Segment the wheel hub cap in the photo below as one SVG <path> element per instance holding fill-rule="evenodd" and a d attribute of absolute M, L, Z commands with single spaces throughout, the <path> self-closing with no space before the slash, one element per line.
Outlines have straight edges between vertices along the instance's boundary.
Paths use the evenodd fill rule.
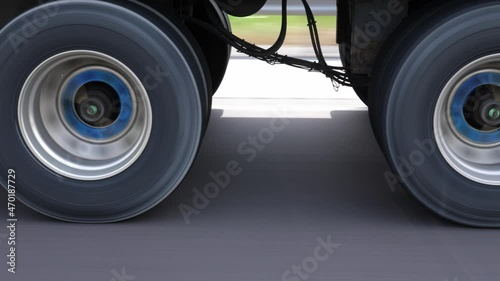
<path fill-rule="evenodd" d="M 471 180 L 482 184 L 500 186 L 500 54 L 483 57 L 465 66 L 452 77 L 441 93 L 437 102 L 434 115 L 434 133 L 436 142 L 440 152 L 450 166 L 463 176 Z"/>
<path fill-rule="evenodd" d="M 18 109 L 19 126 L 22 136 L 33 155 L 45 166 L 60 175 L 79 180 L 100 180 L 117 175 L 132 165 L 141 155 L 149 140 L 152 124 L 152 112 L 148 95 L 141 82 L 129 68 L 116 59 L 102 53 L 84 50 L 76 50 L 62 53 L 54 56 L 41 63 L 30 75 L 23 86 L 19 100 Z"/>

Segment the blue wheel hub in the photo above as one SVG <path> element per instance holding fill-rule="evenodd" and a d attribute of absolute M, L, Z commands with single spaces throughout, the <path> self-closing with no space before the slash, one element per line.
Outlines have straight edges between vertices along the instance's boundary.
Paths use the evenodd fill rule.
<path fill-rule="evenodd" d="M 118 135 L 124 131 L 130 123 L 132 116 L 132 100 L 130 90 L 120 77 L 111 72 L 98 69 L 84 71 L 72 77 L 63 90 L 61 98 L 62 111 L 65 121 L 72 130 L 78 134 L 86 138 L 100 140 L 110 139 Z"/>
<path fill-rule="evenodd" d="M 451 106 L 450 110 L 452 123 L 458 132 L 470 141 L 480 144 L 494 144 L 500 142 L 500 73 L 492 72 L 483 72 L 471 76 L 461 84 L 451 102 Z"/>

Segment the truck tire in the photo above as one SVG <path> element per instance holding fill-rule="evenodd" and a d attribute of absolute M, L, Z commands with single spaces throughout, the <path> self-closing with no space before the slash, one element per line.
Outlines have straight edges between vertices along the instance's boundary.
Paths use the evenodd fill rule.
<path fill-rule="evenodd" d="M 68 221 L 91 223 L 119 221 L 135 216 L 153 207 L 169 195 L 180 183 L 187 173 L 197 153 L 208 112 L 208 88 L 202 66 L 195 51 L 180 30 L 166 18 L 159 17 L 137 5 L 124 6 L 104 1 L 74 0 L 41 5 L 21 15 L 9 23 L 0 33 L 0 83 L 3 89 L 0 97 L 1 127 L 0 152 L 0 183 L 6 189 L 8 185 L 7 171 L 16 171 L 16 196 L 28 206 L 51 217 Z"/>
<path fill-rule="evenodd" d="M 500 98 L 500 5 L 498 1 L 483 0 L 479 1 L 455 1 L 445 4 L 409 19 L 408 24 L 401 26 L 388 41 L 384 53 L 380 54 L 374 73 L 372 88 L 369 96 L 370 116 L 374 132 L 394 174 L 386 173 L 386 179 L 391 183 L 396 177 L 406 189 L 423 204 L 440 216 L 462 224 L 481 227 L 500 227 Z"/>

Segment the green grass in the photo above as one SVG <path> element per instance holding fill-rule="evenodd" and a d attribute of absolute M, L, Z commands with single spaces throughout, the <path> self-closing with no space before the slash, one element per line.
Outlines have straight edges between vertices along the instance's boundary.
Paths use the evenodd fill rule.
<path fill-rule="evenodd" d="M 268 16 L 262 15 L 255 15 L 243 18 L 230 16 L 230 19 L 232 27 L 235 32 L 243 31 L 248 32 L 254 32 L 258 33 L 265 32 L 272 32 L 276 33 L 279 32 L 281 25 L 281 16 L 277 15 L 272 15 Z M 290 30 L 307 29 L 307 21 L 305 16 L 298 15 L 287 16 L 288 23 L 288 27 Z M 327 28 L 332 29 L 336 29 L 336 16 L 316 16 L 315 18 L 319 29 Z"/>
<path fill-rule="evenodd" d="M 268 44 L 273 42 L 278 35 L 281 27 L 281 16 L 277 15 L 256 15 L 244 18 L 234 17 L 230 17 L 231 25 L 233 33 L 249 41 L 262 44 Z M 287 17 L 288 23 L 288 37 L 290 38 L 289 43 L 294 44 L 302 44 L 308 42 L 309 36 L 306 17 L 299 15 L 293 15 Z M 334 42 L 334 38 L 336 31 L 336 16 L 315 16 L 322 41 L 329 43 Z"/>

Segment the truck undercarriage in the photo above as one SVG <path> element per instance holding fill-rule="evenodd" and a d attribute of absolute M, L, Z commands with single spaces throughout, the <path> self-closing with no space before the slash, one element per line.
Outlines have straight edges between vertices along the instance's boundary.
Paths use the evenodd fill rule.
<path fill-rule="evenodd" d="M 0 128 L 9 135 L 0 142 L 0 167 L 6 171 L 13 168 L 27 175 L 16 191 L 20 199 L 35 210 L 57 219 L 80 222 L 113 222 L 133 217 L 155 206 L 178 186 L 190 168 L 209 121 L 212 97 L 223 79 L 232 48 L 268 63 L 280 63 L 322 73 L 337 87 L 350 85 L 369 109 L 373 131 L 393 171 L 383 176 L 389 181 L 398 181 L 420 202 L 440 216 L 462 224 L 483 227 L 500 227 L 500 54 L 500 2 L 492 0 L 471 1 L 391 0 L 337 0 L 337 38 L 342 66 L 330 66 L 324 57 L 313 11 L 306 0 L 302 0 L 316 60 L 310 61 L 279 54 L 287 33 L 287 1 L 283 0 L 281 31 L 275 43 L 266 50 L 232 34 L 228 15 L 248 16 L 258 12 L 267 0 L 144 0 L 62 1 L 8 0 L 0 12 L 0 84 L 5 88 L 0 100 L 2 118 Z M 9 190 L 11 177 L 0 176 L 1 184 Z"/>

